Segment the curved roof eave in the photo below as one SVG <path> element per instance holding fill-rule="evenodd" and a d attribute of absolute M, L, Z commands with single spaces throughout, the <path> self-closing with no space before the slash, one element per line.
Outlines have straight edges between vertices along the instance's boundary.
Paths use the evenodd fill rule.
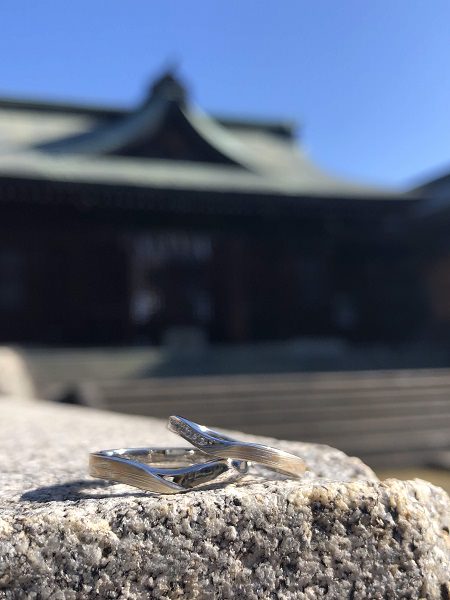
<path fill-rule="evenodd" d="M 197 113 L 168 98 L 156 94 L 140 109 L 123 117 L 119 121 L 101 126 L 89 132 L 63 139 L 36 146 L 34 149 L 56 154 L 87 154 L 106 155 L 116 153 L 138 141 L 150 138 L 159 131 L 171 106 L 176 106 L 189 128 L 209 146 L 217 154 L 221 155 L 228 162 L 249 170 L 257 170 L 257 162 L 252 160 L 244 145 L 223 127 L 204 114 Z"/>
<path fill-rule="evenodd" d="M 114 153 L 127 144 L 132 139 L 140 139 L 144 136 L 153 136 L 159 128 L 167 112 L 169 104 L 165 98 L 155 97 L 141 109 L 125 116 L 112 124 L 102 125 L 89 132 L 36 146 L 34 149 L 56 154 L 95 154 L 102 155 Z"/>
<path fill-rule="evenodd" d="M 129 178 L 132 172 L 140 183 L 146 180 L 148 185 L 167 177 L 177 183 L 204 185 L 207 181 L 221 189 L 232 187 L 244 189 L 248 187 L 258 190 L 277 190 L 282 193 L 298 195 L 305 193 L 322 194 L 326 196 L 379 197 L 405 197 L 400 192 L 379 187 L 360 184 L 333 176 L 319 167 L 291 140 L 285 140 L 266 132 L 247 133 L 230 130 L 199 110 L 193 108 L 182 99 L 171 96 L 170 90 L 153 94 L 141 108 L 107 124 L 103 124 L 90 131 L 35 146 L 30 149 L 45 160 L 32 161 L 34 167 L 38 164 L 47 172 L 46 155 L 58 156 L 58 164 L 70 165 L 69 172 L 79 160 L 85 164 L 84 168 L 89 172 L 88 163 L 102 164 L 103 168 L 95 170 L 102 181 L 107 173 L 111 179 Z M 169 161 L 118 156 L 121 150 L 150 139 L 158 133 L 164 125 L 170 109 L 182 118 L 187 131 L 200 140 L 217 155 L 222 157 L 229 168 L 224 170 L 225 165 L 192 162 L 183 164 L 178 161 Z M 145 177 L 145 171 L 151 176 Z"/>
<path fill-rule="evenodd" d="M 0 178 L 19 178 L 106 185 L 122 185 L 141 188 L 182 190 L 263 194 L 297 197 L 345 198 L 359 200 L 407 200 L 409 196 L 388 190 L 351 185 L 338 185 L 333 181 L 317 180 L 313 178 L 295 179 L 278 176 L 266 177 L 228 165 L 204 165 L 200 163 L 174 162 L 163 160 L 133 159 L 115 156 L 98 157 L 72 156 L 68 155 L 50 156 L 38 151 L 0 156 Z"/>

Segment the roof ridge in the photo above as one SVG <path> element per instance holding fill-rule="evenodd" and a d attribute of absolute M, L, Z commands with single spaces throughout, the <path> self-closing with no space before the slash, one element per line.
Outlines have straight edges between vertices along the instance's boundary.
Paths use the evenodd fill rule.
<path fill-rule="evenodd" d="M 39 112 L 63 113 L 108 118 L 120 118 L 135 112 L 136 108 L 132 107 L 118 106 L 85 102 L 73 102 L 61 100 L 46 100 L 38 98 L 23 99 L 11 96 L 0 97 L 0 109 L 11 110 L 29 110 Z M 208 113 L 210 117 L 225 128 L 236 128 L 260 130 L 286 137 L 294 138 L 298 128 L 296 123 L 290 119 L 256 118 L 235 115 L 215 114 Z"/>

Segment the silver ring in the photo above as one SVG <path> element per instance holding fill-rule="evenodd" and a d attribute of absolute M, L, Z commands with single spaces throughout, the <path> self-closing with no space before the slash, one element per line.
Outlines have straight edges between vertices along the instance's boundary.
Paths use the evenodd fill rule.
<path fill-rule="evenodd" d="M 213 459 L 203 452 L 192 448 L 124 448 L 94 452 L 89 454 L 89 474 L 94 477 L 127 484 L 144 490 L 161 493 L 178 493 L 187 491 L 202 484 L 213 481 L 222 483 L 237 479 L 247 471 L 247 463 L 241 460 Z"/>
<path fill-rule="evenodd" d="M 285 474 L 298 477 L 304 473 L 307 467 L 304 461 L 299 457 L 289 453 L 269 446 L 256 443 L 242 442 L 229 437 L 179 416 L 170 416 L 168 423 L 168 429 L 184 438 L 188 442 L 192 443 L 195 447 L 211 456 L 223 458 L 236 459 L 257 463 Z"/>

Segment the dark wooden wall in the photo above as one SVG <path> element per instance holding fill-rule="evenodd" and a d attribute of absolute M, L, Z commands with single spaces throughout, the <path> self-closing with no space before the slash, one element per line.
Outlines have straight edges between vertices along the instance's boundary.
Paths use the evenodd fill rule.
<path fill-rule="evenodd" d="M 239 342 L 286 339 L 303 336 L 339 336 L 357 341 L 395 341 L 412 338 L 420 329 L 427 313 L 423 298 L 424 283 L 418 271 L 418 250 L 411 245 L 403 230 L 387 231 L 386 224 L 394 215 L 400 223 L 404 209 L 400 203 L 379 201 L 368 203 L 319 199 L 283 199 L 159 192 L 102 187 L 18 182 L 0 189 L 0 201 L 3 218 L 0 227 L 0 342 L 24 342 L 58 344 L 112 344 L 161 341 L 171 327 L 193 326 L 201 328 L 212 341 Z M 165 258 L 138 263 L 135 246 L 145 236 L 158 239 Z M 152 293 L 158 308 L 137 324 L 132 315 L 137 292 Z M 196 238 L 209 245 L 208 253 L 196 257 Z M 173 239 L 187 242 L 187 252 L 170 250 Z"/>

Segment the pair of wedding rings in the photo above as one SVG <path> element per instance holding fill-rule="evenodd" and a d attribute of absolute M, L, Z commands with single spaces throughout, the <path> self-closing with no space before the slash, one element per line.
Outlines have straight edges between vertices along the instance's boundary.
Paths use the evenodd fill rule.
<path fill-rule="evenodd" d="M 237 479 L 247 472 L 249 466 L 252 462 L 290 476 L 299 477 L 307 469 L 304 461 L 299 457 L 266 445 L 239 441 L 179 416 L 170 416 L 167 428 L 192 444 L 195 448 L 124 448 L 90 453 L 89 464 L 89 472 L 91 476 L 115 482 L 127 484 L 145 490 L 160 493 L 176 493 L 185 492 L 209 482 L 220 483 L 228 483 Z"/>

